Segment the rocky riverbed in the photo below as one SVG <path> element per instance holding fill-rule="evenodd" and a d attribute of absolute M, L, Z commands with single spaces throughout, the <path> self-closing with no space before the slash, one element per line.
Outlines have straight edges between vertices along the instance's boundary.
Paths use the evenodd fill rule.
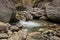
<path fill-rule="evenodd" d="M 34 1 L 35 2 L 31 4 L 30 1 L 32 0 L 26 1 L 28 0 L 24 1 L 24 0 L 23 1 L 19 1 L 19 3 L 16 2 L 19 0 L 14 1 L 16 0 L 2 0 L 4 1 L 0 0 L 0 40 L 60 40 L 60 0 L 40 0 L 36 1 L 38 0 Z M 25 2 L 27 1 L 27 3 Z"/>
<path fill-rule="evenodd" d="M 2 23 L 2 22 L 0 22 L 0 40 L 60 40 L 60 25 L 55 23 L 51 23 L 52 22 L 44 21 L 44 20 L 39 21 L 39 20 L 33 20 L 33 21 L 29 21 L 24 24 L 24 23 L 22 23 L 23 25 L 21 25 L 21 23 L 18 23 L 16 25 L 11 25 L 7 23 Z M 41 25 L 36 25 L 36 23 Z M 31 22 L 32 24 L 28 23 Z M 28 24 L 27 26 L 26 24 Z M 33 24 L 35 24 L 34 26 Z M 25 22 L 25 21 L 22 21 Z M 37 22 L 35 23 L 35 22 Z M 6 29 L 8 29 L 6 30 Z"/>

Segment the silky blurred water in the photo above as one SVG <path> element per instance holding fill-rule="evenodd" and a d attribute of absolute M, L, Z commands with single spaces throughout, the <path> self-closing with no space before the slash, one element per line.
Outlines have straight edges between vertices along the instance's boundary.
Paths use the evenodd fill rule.
<path fill-rule="evenodd" d="M 39 29 L 39 28 L 43 26 L 42 24 L 36 22 L 30 21 L 22 21 L 20 20 L 19 24 L 23 26 L 23 28 L 25 28 L 29 30 L 30 31 L 35 31 Z"/>

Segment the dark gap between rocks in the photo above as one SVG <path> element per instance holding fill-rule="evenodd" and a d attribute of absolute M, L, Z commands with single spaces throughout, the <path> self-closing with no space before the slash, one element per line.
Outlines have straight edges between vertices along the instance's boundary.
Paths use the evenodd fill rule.
<path fill-rule="evenodd" d="M 39 20 L 41 18 L 38 16 L 34 16 L 33 19 L 35 20 Z"/>
<path fill-rule="evenodd" d="M 16 8 L 17 11 L 22 11 L 26 10 L 26 7 L 22 6 L 19 6 L 17 7 Z"/>

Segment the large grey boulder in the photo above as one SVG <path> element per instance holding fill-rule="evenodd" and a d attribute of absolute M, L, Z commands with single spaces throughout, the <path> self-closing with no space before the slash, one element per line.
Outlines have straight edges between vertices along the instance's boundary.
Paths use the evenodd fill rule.
<path fill-rule="evenodd" d="M 57 21 L 55 22 L 60 22 L 60 1 L 59 0 L 55 0 L 48 6 L 47 6 L 46 10 L 47 18 L 50 20 Z"/>
<path fill-rule="evenodd" d="M 13 4 L 12 0 L 0 0 L 0 21 L 7 22 L 9 22 L 13 12 L 14 12 L 15 8 L 14 3 Z"/>

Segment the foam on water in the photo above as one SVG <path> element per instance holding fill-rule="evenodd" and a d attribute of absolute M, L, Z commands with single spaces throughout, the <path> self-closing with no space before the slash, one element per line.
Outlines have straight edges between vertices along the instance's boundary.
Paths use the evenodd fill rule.
<path fill-rule="evenodd" d="M 20 21 L 19 23 L 25 27 L 30 27 L 28 28 L 37 27 L 43 26 L 39 23 L 38 23 L 31 21 Z"/>

